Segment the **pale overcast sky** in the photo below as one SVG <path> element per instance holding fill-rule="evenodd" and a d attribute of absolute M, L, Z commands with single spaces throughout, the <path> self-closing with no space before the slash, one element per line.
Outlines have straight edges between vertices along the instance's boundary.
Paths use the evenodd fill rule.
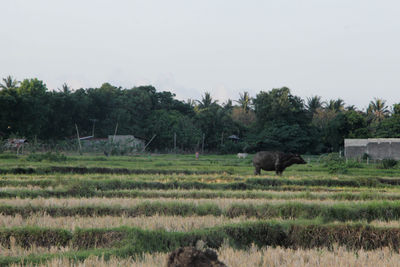
<path fill-rule="evenodd" d="M 74 88 L 98 87 L 104 82 L 129 88 L 136 85 L 151 84 L 159 90 L 173 91 L 179 99 L 199 99 L 206 90 L 222 102 L 229 98 L 238 99 L 239 92 L 248 91 L 254 97 L 259 91 L 288 86 L 294 94 L 304 98 L 320 94 L 324 99 L 341 98 L 347 103 L 364 109 L 374 97 L 381 97 L 391 104 L 400 102 L 400 1 L 392 0 L 231 0 L 107 0 L 0 0 L 0 77 L 11 75 L 19 79 L 35 77 L 45 81 L 49 89 L 56 89 L 65 81 Z"/>

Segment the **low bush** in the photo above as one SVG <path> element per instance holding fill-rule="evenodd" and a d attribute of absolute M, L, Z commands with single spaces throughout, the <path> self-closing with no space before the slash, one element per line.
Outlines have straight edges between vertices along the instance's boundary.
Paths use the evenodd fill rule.
<path fill-rule="evenodd" d="M 323 166 L 328 168 L 329 173 L 344 174 L 348 172 L 348 166 L 347 166 L 344 158 L 342 157 L 337 153 L 330 153 L 321 158 L 321 162 L 323 165 Z"/>
<path fill-rule="evenodd" d="M 95 188 L 91 185 L 87 183 L 84 181 L 74 181 L 68 185 L 66 190 L 61 191 L 62 194 L 67 195 L 81 197 L 91 197 L 95 195 Z"/>
<path fill-rule="evenodd" d="M 346 163 L 346 167 L 349 168 L 363 168 L 364 166 L 359 162 L 355 160 L 348 160 Z"/>

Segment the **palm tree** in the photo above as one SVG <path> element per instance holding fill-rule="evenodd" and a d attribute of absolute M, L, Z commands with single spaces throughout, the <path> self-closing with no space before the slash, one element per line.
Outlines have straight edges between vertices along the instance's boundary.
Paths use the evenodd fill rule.
<path fill-rule="evenodd" d="M 190 99 L 187 99 L 186 104 L 193 108 L 194 106 L 195 108 L 196 102 L 196 101 L 192 99 L 188 98 Z"/>
<path fill-rule="evenodd" d="M 239 104 L 243 110 L 244 110 L 247 114 L 250 109 L 251 103 L 252 98 L 250 97 L 248 92 L 245 91 L 242 95 L 242 93 L 239 93 L 239 100 L 235 101 L 235 102 L 239 103 Z"/>
<path fill-rule="evenodd" d="M 314 114 L 316 110 L 322 108 L 324 102 L 322 101 L 321 100 L 321 96 L 313 96 L 309 98 L 307 96 L 307 104 L 305 105 L 308 111 L 312 114 Z"/>
<path fill-rule="evenodd" d="M 331 100 L 325 105 L 325 109 L 330 110 L 335 112 L 339 112 L 344 110 L 344 104 L 345 104 L 344 100 L 340 99 L 335 100 Z"/>
<path fill-rule="evenodd" d="M 354 105 L 348 105 L 346 108 L 347 111 L 357 111 L 357 107 Z"/>
<path fill-rule="evenodd" d="M 199 108 L 202 109 L 204 109 L 216 104 L 219 101 L 217 100 L 213 100 L 210 93 L 209 92 L 205 92 L 203 96 L 201 101 L 197 100 L 196 100 L 199 104 Z"/>
<path fill-rule="evenodd" d="M 71 88 L 67 83 L 63 83 L 61 86 L 61 90 L 60 88 L 57 88 L 58 91 L 64 93 L 64 94 L 68 94 L 71 93 Z"/>
<path fill-rule="evenodd" d="M 0 83 L 0 89 L 9 90 L 7 89 L 12 89 L 17 87 L 19 82 L 16 80 L 10 75 L 5 78 L 2 79 L 4 83 Z"/>
<path fill-rule="evenodd" d="M 396 115 L 400 115 L 400 104 L 394 104 L 392 109 L 392 111 L 393 109 L 392 114 Z"/>
<path fill-rule="evenodd" d="M 61 91 L 66 94 L 70 93 L 71 92 L 71 88 L 70 87 L 67 83 L 63 83 L 60 91 Z"/>
<path fill-rule="evenodd" d="M 224 109 L 229 110 L 229 111 L 232 110 L 233 106 L 232 101 L 233 100 L 229 99 L 224 103 L 223 104 Z"/>
<path fill-rule="evenodd" d="M 378 98 L 374 98 L 374 101 L 371 101 L 369 105 L 366 113 L 373 116 L 373 120 L 379 122 L 383 120 L 386 116 L 388 116 L 390 112 L 389 112 L 387 104 L 386 106 L 386 101 Z"/>

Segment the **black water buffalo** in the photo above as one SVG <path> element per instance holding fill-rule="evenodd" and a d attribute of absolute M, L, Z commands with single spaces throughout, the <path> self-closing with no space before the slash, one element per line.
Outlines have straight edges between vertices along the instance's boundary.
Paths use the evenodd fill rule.
<path fill-rule="evenodd" d="M 290 166 L 294 164 L 307 164 L 304 160 L 300 155 L 291 153 L 286 153 L 278 151 L 261 151 L 256 153 L 253 159 L 253 164 L 255 168 L 254 174 L 258 175 L 261 173 L 261 169 L 267 171 L 276 171 L 276 175 L 281 175 L 285 168 Z"/>

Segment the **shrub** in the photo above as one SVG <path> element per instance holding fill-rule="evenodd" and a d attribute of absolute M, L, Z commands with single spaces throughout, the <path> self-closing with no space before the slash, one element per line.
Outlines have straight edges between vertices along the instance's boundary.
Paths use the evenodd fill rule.
<path fill-rule="evenodd" d="M 323 166 L 328 168 L 330 174 L 331 173 L 338 173 L 343 174 L 348 172 L 348 167 L 345 162 L 344 158 L 340 157 L 341 156 L 337 153 L 331 153 L 321 158 L 321 162 L 323 165 Z"/>
<path fill-rule="evenodd" d="M 329 166 L 328 167 L 329 173 L 331 173 L 344 174 L 348 172 L 348 170 L 346 164 L 342 164 L 336 163 L 334 164 L 333 164 Z"/>
<path fill-rule="evenodd" d="M 383 159 L 381 163 L 380 167 L 384 169 L 391 169 L 395 167 L 398 163 L 398 161 L 394 159 L 390 158 L 385 158 L 387 159 Z"/>
<path fill-rule="evenodd" d="M 322 163 L 324 167 L 327 167 L 333 163 L 343 163 L 345 162 L 344 158 L 340 157 L 339 153 L 328 153 L 330 154 L 326 154 L 322 156 L 321 155 L 320 163 Z"/>
<path fill-rule="evenodd" d="M 346 162 L 346 167 L 351 168 L 363 168 L 363 165 L 359 162 L 354 160 L 350 160 Z"/>
<path fill-rule="evenodd" d="M 73 181 L 67 188 L 66 193 L 68 193 L 70 195 L 84 197 L 90 197 L 94 195 L 95 193 L 95 187 L 89 183 L 85 182 L 77 181 Z"/>

